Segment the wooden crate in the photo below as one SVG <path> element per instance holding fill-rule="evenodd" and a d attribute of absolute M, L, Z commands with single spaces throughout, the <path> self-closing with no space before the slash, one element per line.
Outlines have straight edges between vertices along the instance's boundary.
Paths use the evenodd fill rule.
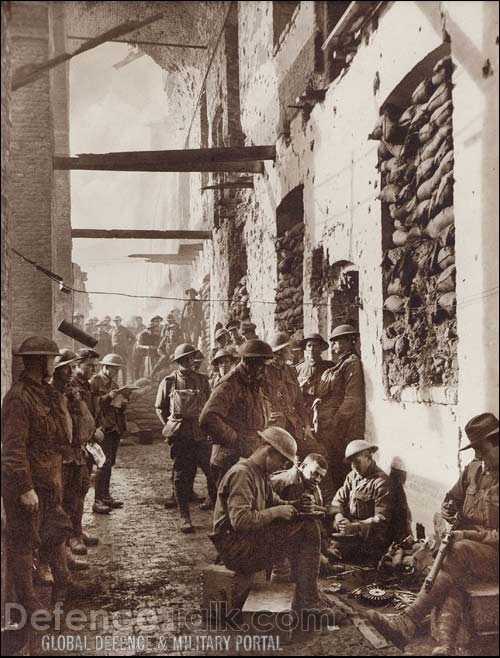
<path fill-rule="evenodd" d="M 243 575 L 228 569 L 222 565 L 211 565 L 202 570 L 202 608 L 206 616 L 216 619 L 224 619 L 231 610 L 241 610 L 252 583 L 252 577 Z"/>
<path fill-rule="evenodd" d="M 467 611 L 470 619 L 473 631 L 477 636 L 485 636 L 498 634 L 499 604 L 499 588 L 498 583 L 478 583 L 478 584 L 467 586 L 465 591 L 468 599 Z"/>
<path fill-rule="evenodd" d="M 296 585 L 291 583 L 275 583 L 259 582 L 252 586 L 242 610 L 243 616 L 243 630 L 250 635 L 268 635 L 278 637 L 281 645 L 290 644 L 292 636 L 292 629 L 290 625 L 292 619 L 290 615 L 294 602 Z"/>

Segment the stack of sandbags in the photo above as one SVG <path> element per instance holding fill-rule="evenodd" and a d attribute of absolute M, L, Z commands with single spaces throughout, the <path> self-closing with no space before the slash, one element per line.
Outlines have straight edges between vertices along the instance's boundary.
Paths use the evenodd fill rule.
<path fill-rule="evenodd" d="M 200 340 L 200 349 L 206 356 L 209 352 L 211 342 L 210 335 L 210 304 L 208 301 L 202 304 L 203 316 Z M 210 300 L 210 274 L 207 274 L 203 279 L 202 285 L 199 290 L 200 299 L 205 300 Z"/>
<path fill-rule="evenodd" d="M 245 275 L 240 280 L 234 290 L 229 310 L 229 315 L 230 319 L 243 321 L 246 320 L 250 317 L 249 298 L 247 287 L 247 276 Z"/>
<path fill-rule="evenodd" d="M 278 330 L 292 333 L 303 326 L 303 263 L 304 241 L 304 226 L 302 222 L 297 224 L 276 241 L 276 245 L 278 256 L 278 284 L 276 288 L 276 324 Z"/>
<path fill-rule="evenodd" d="M 130 433 L 135 433 L 146 430 L 153 430 L 153 436 L 160 438 L 162 428 L 162 424 L 157 415 L 155 407 L 158 384 L 154 382 L 150 382 L 139 392 L 133 393 L 129 402 L 126 408 L 125 417 L 127 429 Z"/>
<path fill-rule="evenodd" d="M 410 105 L 406 108 L 386 107 L 369 138 L 380 140 L 378 167 L 381 173 L 381 190 L 379 197 L 383 204 L 383 221 L 391 224 L 392 244 L 384 261 L 384 308 L 393 318 L 393 324 L 386 327 L 383 339 L 385 357 L 388 365 L 398 362 L 408 369 L 403 384 L 422 384 L 437 385 L 449 382 L 449 365 L 454 362 L 455 338 L 455 277 L 453 191 L 453 173 L 454 159 L 452 125 L 452 60 L 446 56 L 435 65 L 432 76 L 422 81 L 413 92 Z M 443 364 L 437 364 L 422 355 L 439 349 L 444 359 Z M 393 369 L 394 385 L 401 383 L 398 379 L 398 368 Z"/>

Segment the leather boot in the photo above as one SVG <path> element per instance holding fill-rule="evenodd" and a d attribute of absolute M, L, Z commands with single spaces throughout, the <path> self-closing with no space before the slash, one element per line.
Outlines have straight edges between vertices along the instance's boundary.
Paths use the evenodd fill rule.
<path fill-rule="evenodd" d="M 368 611 L 367 616 L 369 620 L 377 630 L 379 630 L 385 637 L 393 642 L 397 646 L 402 648 L 414 637 L 416 630 L 416 624 L 406 612 L 400 614 L 390 615 L 384 615 L 376 611 Z"/>
<path fill-rule="evenodd" d="M 459 631 L 462 625 L 463 614 L 462 602 L 457 592 L 457 596 L 449 596 L 442 605 L 437 619 L 435 641 L 436 639 L 437 645 L 433 650 L 431 655 L 436 656 L 452 656 L 457 655 L 457 640 Z"/>
<path fill-rule="evenodd" d="M 68 542 L 68 545 L 74 555 L 84 556 L 88 554 L 88 550 L 83 542 L 80 537 L 71 537 Z"/>
<path fill-rule="evenodd" d="M 177 502 L 174 495 L 172 494 L 165 500 L 164 505 L 165 509 L 175 509 L 177 506 Z"/>
<path fill-rule="evenodd" d="M 88 547 L 94 547 L 98 545 L 99 543 L 99 538 L 88 534 L 89 533 L 83 532 L 82 533 L 80 537 L 80 538 L 84 545 Z"/>
<path fill-rule="evenodd" d="M 192 524 L 190 517 L 182 517 L 181 515 L 181 520 L 180 529 L 181 533 L 186 534 L 194 534 L 195 530 Z"/>

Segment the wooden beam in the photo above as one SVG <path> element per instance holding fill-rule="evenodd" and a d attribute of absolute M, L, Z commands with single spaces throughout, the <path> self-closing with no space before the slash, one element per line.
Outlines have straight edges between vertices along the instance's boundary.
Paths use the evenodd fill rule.
<path fill-rule="evenodd" d="M 191 265 L 194 259 L 182 255 L 176 254 L 131 254 L 128 258 L 140 259 L 152 263 L 158 263 L 172 265 Z"/>
<path fill-rule="evenodd" d="M 250 180 L 246 181 L 242 180 L 243 181 L 224 182 L 217 184 L 204 186 L 200 190 L 213 190 L 236 189 L 254 189 L 254 182 Z"/>
<path fill-rule="evenodd" d="M 72 238 L 97 239 L 159 239 L 163 240 L 174 239 L 185 239 L 208 240 L 212 239 L 212 232 L 199 230 L 148 230 L 126 229 L 80 229 L 76 228 L 71 231 Z"/>
<path fill-rule="evenodd" d="M 247 173 L 264 173 L 263 160 L 275 160 L 276 153 L 275 146 L 232 147 L 217 148 L 119 152 L 96 154 L 80 154 L 76 156 L 53 156 L 53 167 L 57 170 L 90 170 L 113 171 L 153 171 L 174 172 L 205 171 L 220 172 L 229 171 Z"/>
<path fill-rule="evenodd" d="M 180 254 L 187 254 L 185 255 L 195 254 L 195 255 L 199 252 L 203 251 L 203 243 L 193 243 L 191 244 L 180 244 L 178 252 Z"/>
<path fill-rule="evenodd" d="M 200 49 L 207 50 L 207 45 L 184 44 L 164 42 L 147 41 L 141 40 L 137 40 L 132 37 L 128 39 L 110 39 L 107 41 L 113 42 L 130 44 L 137 45 L 147 45 L 169 47 L 173 48 L 196 49 Z M 67 39 L 77 40 L 81 40 L 86 41 L 92 37 L 77 36 L 73 35 L 67 35 Z"/>
<path fill-rule="evenodd" d="M 12 81 L 12 90 L 16 90 L 38 79 L 47 71 L 69 60 L 110 40 L 115 37 L 122 36 L 159 20 L 167 13 L 163 11 L 152 16 L 142 21 L 127 21 L 114 28 L 106 31 L 100 35 L 87 41 L 75 51 L 72 53 L 62 53 L 42 63 L 30 64 L 20 67 L 13 72 Z"/>

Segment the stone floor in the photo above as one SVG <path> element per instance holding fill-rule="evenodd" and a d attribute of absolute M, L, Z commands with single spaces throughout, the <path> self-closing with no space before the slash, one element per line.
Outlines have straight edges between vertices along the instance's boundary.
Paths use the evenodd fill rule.
<path fill-rule="evenodd" d="M 124 509 L 113 511 L 110 516 L 85 515 L 85 523 L 88 530 L 100 537 L 100 546 L 89 550 L 90 569 L 85 576 L 101 584 L 104 591 L 92 600 L 75 606 L 87 619 L 74 618 L 81 626 L 63 626 L 59 634 L 51 630 L 37 633 L 32 644 L 32 655 L 216 655 L 222 652 L 228 655 L 271 655 L 278 652 L 266 639 L 259 641 L 234 630 L 205 629 L 197 612 L 200 602 L 200 574 L 203 567 L 213 562 L 215 552 L 206 535 L 210 528 L 211 514 L 194 508 L 193 520 L 198 532 L 190 537 L 178 533 L 176 511 L 166 511 L 162 505 L 169 488 L 167 445 L 161 442 L 146 446 L 133 444 L 122 446 L 113 476 L 113 494 L 126 502 Z M 343 621 L 339 628 L 295 635 L 291 645 L 280 648 L 285 655 L 428 655 L 433 644 L 423 638 L 411 644 L 405 654 L 391 646 L 381 650 L 373 648 L 349 621 Z M 179 620 L 177 611 L 194 611 L 189 628 Z M 199 493 L 206 490 L 200 474 L 195 485 Z M 323 586 L 332 581 L 322 581 Z"/>

